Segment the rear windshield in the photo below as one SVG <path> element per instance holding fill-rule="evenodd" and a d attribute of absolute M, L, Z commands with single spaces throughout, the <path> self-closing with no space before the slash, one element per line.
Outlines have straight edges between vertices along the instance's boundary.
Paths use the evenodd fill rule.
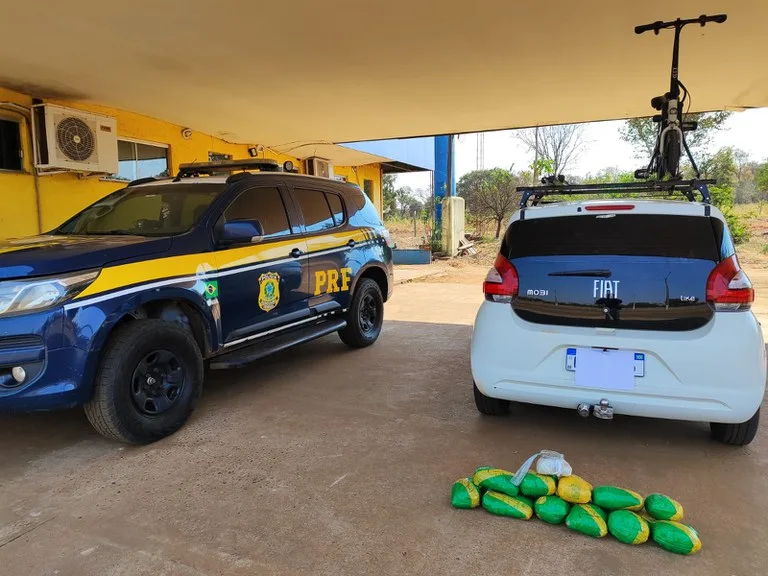
<path fill-rule="evenodd" d="M 502 244 L 502 250 L 510 259 L 534 256 L 588 255 L 644 256 L 702 259 L 717 261 L 728 251 L 729 240 L 720 219 L 701 216 L 656 215 L 650 214 L 620 215 L 571 216 L 523 220 L 514 222 L 509 228 Z"/>

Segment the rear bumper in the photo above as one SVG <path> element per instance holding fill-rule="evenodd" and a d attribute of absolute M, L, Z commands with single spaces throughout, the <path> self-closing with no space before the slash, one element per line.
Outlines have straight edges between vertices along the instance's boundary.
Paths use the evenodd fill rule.
<path fill-rule="evenodd" d="M 761 405 L 765 389 L 766 371 L 766 355 L 760 326 L 752 313 L 720 313 L 702 329 L 683 332 L 658 332 L 623 330 L 608 333 L 592 329 L 533 324 L 521 320 L 509 305 L 484 302 L 478 312 L 472 337 L 471 356 L 472 374 L 478 389 L 488 397 L 575 409 L 579 403 L 597 404 L 606 398 L 617 414 L 684 420 L 735 423 L 747 421 Z M 634 391 L 618 391 L 575 386 L 575 374 L 564 369 L 566 348 L 574 346 L 611 347 L 646 353 L 645 377 L 636 378 Z"/>

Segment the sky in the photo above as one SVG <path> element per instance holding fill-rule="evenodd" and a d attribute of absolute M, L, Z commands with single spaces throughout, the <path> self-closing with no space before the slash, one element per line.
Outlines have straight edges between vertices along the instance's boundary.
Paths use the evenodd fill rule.
<path fill-rule="evenodd" d="M 584 138 L 587 144 L 583 152 L 567 173 L 578 175 L 596 172 L 603 168 L 613 167 L 629 171 L 642 167 L 643 162 L 635 158 L 633 147 L 620 138 L 619 131 L 622 121 L 607 121 L 586 124 Z M 717 133 L 713 140 L 712 150 L 725 146 L 733 146 L 747 151 L 752 159 L 762 161 L 768 157 L 768 107 L 734 113 L 727 121 L 725 129 Z M 514 131 L 506 130 L 485 133 L 485 148 L 484 165 L 486 169 L 497 167 L 508 169 L 512 164 L 515 170 L 526 170 L 533 160 L 533 156 L 514 136 Z M 463 175 L 475 169 L 477 165 L 477 134 L 459 135 L 455 145 L 457 180 Z M 428 188 L 432 174 L 423 172 L 397 175 L 396 187 L 409 186 L 415 190 Z"/>

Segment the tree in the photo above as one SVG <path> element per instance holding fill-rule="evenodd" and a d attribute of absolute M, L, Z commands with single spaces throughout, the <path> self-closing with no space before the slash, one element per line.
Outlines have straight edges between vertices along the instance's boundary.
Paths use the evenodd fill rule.
<path fill-rule="evenodd" d="M 464 175 L 457 184 L 457 194 L 465 199 L 465 205 L 468 212 L 479 218 L 492 219 L 496 224 L 496 239 L 500 236 L 502 224 L 508 218 L 518 205 L 520 196 L 515 189 L 521 184 L 520 177 L 512 172 L 498 168 L 487 170 L 477 170 Z"/>
<path fill-rule="evenodd" d="M 405 186 L 395 190 L 396 208 L 396 213 L 399 213 L 400 218 L 411 218 L 419 214 L 422 209 L 422 201 L 417 197 L 409 186 Z"/>
<path fill-rule="evenodd" d="M 383 209 L 384 215 L 388 215 L 396 213 L 397 209 L 397 198 L 395 188 L 395 182 L 396 178 L 394 174 L 385 174 L 383 177 L 382 189 L 383 193 Z"/>
<path fill-rule="evenodd" d="M 761 199 L 768 197 L 768 160 L 758 165 L 755 170 L 754 179 L 756 188 Z"/>
<path fill-rule="evenodd" d="M 650 117 L 627 119 L 620 129 L 620 135 L 623 140 L 633 145 L 637 157 L 649 162 L 655 148 L 659 124 L 653 122 Z M 717 131 L 723 129 L 725 123 L 730 116 L 732 112 L 724 111 L 708 113 L 697 113 L 685 114 L 685 121 L 698 121 L 698 127 L 696 131 L 685 133 L 686 141 L 692 152 L 701 152 L 708 147 Z"/>
<path fill-rule="evenodd" d="M 737 203 L 746 203 L 751 202 L 757 199 L 757 191 L 755 183 L 755 172 L 758 166 L 756 162 L 752 160 L 747 152 L 741 149 L 733 148 L 733 155 L 736 166 L 736 181 L 734 195 L 734 201 Z"/>
<path fill-rule="evenodd" d="M 733 147 L 723 147 L 714 154 L 702 158 L 699 164 L 701 176 L 708 179 L 717 179 L 717 184 L 709 187 L 712 203 L 722 211 L 725 217 L 733 239 L 738 244 L 749 239 L 749 229 L 744 219 L 731 210 L 734 204 L 735 188 L 738 170 Z"/>
<path fill-rule="evenodd" d="M 622 183 L 631 183 L 636 181 L 632 172 L 626 172 L 614 167 L 602 169 L 595 174 L 587 174 L 580 183 L 587 184 Z M 577 182 L 572 182 L 569 180 L 570 183 L 575 183 Z"/>
<path fill-rule="evenodd" d="M 555 175 L 563 174 L 578 158 L 583 151 L 587 143 L 584 139 L 584 126 L 580 124 L 565 124 L 567 125 L 547 126 L 517 131 L 516 136 L 535 156 L 532 168 L 535 178 L 539 169 L 545 166 L 551 166 Z M 540 164 L 543 161 L 552 163 L 547 165 Z"/>

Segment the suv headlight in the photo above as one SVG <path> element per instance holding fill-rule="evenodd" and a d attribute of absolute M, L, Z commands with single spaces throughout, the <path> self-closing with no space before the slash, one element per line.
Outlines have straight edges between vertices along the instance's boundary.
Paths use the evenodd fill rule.
<path fill-rule="evenodd" d="M 88 271 L 52 277 L 36 278 L 21 280 L 0 281 L 0 317 L 38 311 L 57 306 L 74 297 L 85 289 L 97 278 L 99 271 Z"/>

